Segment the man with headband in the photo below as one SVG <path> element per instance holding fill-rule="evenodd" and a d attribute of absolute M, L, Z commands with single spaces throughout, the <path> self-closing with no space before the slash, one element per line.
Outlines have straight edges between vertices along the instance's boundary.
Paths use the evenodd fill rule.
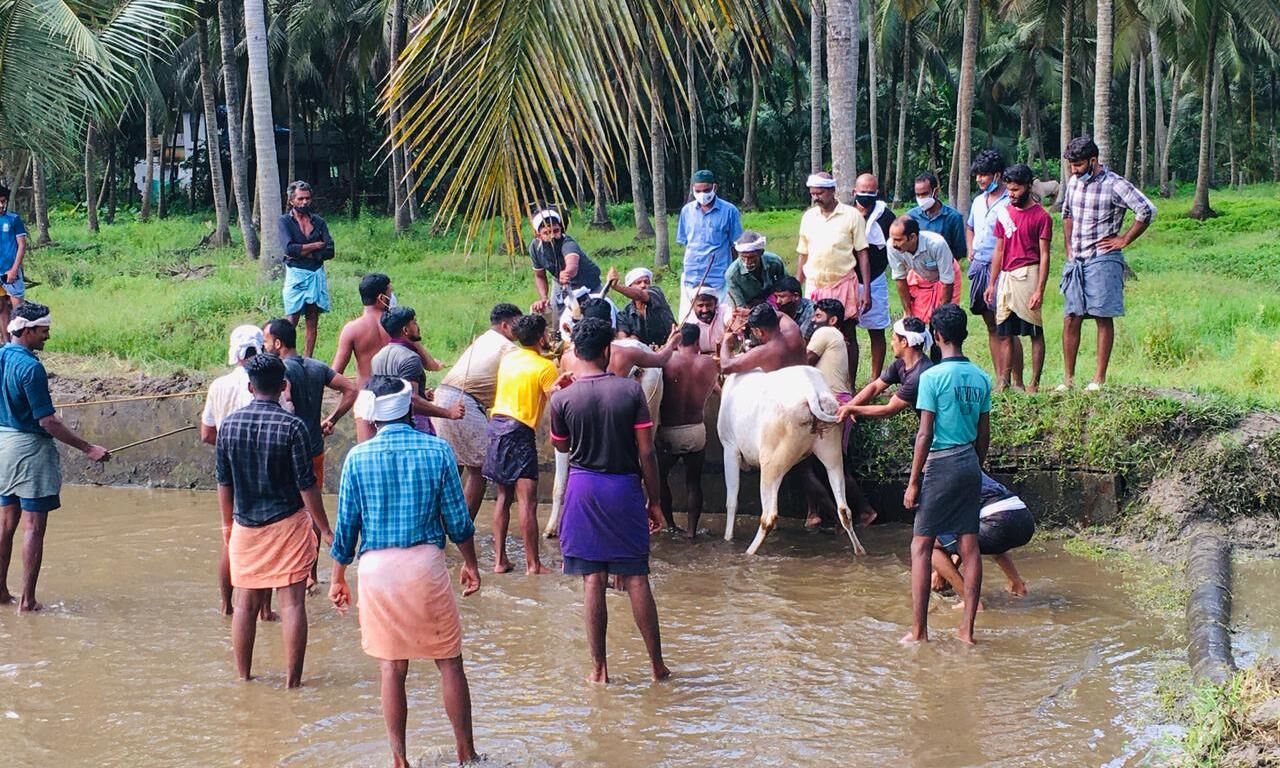
<path fill-rule="evenodd" d="M 813 204 L 802 217 L 796 250 L 798 254 L 797 276 L 804 281 L 808 298 L 814 301 L 827 298 L 837 299 L 845 309 L 845 317 L 840 327 L 846 341 L 850 381 L 857 381 L 858 347 L 856 332 L 859 315 L 871 308 L 869 250 L 866 232 L 866 221 L 859 209 L 838 201 L 836 195 L 837 182 L 829 173 L 821 172 L 809 175 L 806 184 Z"/>
<path fill-rule="evenodd" d="M 735 309 L 750 309 L 762 302 L 768 301 L 774 291 L 774 287 L 786 274 L 784 262 L 779 256 L 766 250 L 767 238 L 757 231 L 745 231 L 733 245 L 737 256 L 726 272 L 726 284 L 730 302 Z"/>
<path fill-rule="evenodd" d="M 668 302 L 662 290 L 653 284 L 653 275 L 650 269 L 638 267 L 628 271 L 620 284 L 615 267 L 609 270 L 606 285 L 632 301 L 618 312 L 620 320 L 636 331 L 639 339 L 648 345 L 661 345 L 666 343 L 672 332 L 675 322 Z"/>
<path fill-rule="evenodd" d="M 24 579 L 18 603 L 19 612 L 39 611 L 42 606 L 36 599 L 35 592 L 42 560 L 48 513 L 60 507 L 61 467 L 55 439 L 81 451 L 93 462 L 109 460 L 108 450 L 83 439 L 64 424 L 56 414 L 51 398 L 45 368 L 35 353 L 41 351 L 50 336 L 51 318 L 48 308 L 35 303 L 25 303 L 15 309 L 7 328 L 11 341 L 0 349 L 0 518 L 0 604 L 11 604 L 15 599 L 7 585 L 7 575 L 19 520 L 24 523 L 26 532 L 23 549 Z"/>
<path fill-rule="evenodd" d="M 676 318 L 677 323 L 686 323 L 694 301 L 699 293 L 713 292 L 721 302 L 726 298 L 725 275 L 733 256 L 733 243 L 742 233 L 741 214 L 734 205 L 718 197 L 718 187 L 713 173 L 709 170 L 699 170 L 691 176 L 691 190 L 693 199 L 682 208 L 677 226 L 677 242 L 685 248 L 679 308 Z"/>
<path fill-rule="evenodd" d="M 535 285 L 539 298 L 531 307 L 531 313 L 542 314 L 552 309 L 554 318 L 559 318 L 565 308 L 564 296 L 567 291 L 585 287 L 593 295 L 601 292 L 601 273 L 599 268 L 585 253 L 575 239 L 568 235 L 561 215 L 553 209 L 541 209 L 530 219 L 535 234 L 529 245 L 529 253 L 533 268 Z"/>
<path fill-rule="evenodd" d="M 470 691 L 462 660 L 462 629 L 444 551 L 446 537 L 454 542 L 464 561 L 458 577 L 464 598 L 480 588 L 473 524 L 465 502 L 454 453 L 445 441 L 413 429 L 409 419 L 413 388 L 401 378 L 374 375 L 359 397 L 377 431 L 374 437 L 350 450 L 345 461 L 340 484 L 336 530 L 331 551 L 334 562 L 329 598 L 343 615 L 351 606 L 351 591 L 346 580 L 346 568 L 359 556 L 358 610 L 363 651 L 379 663 L 383 714 L 395 765 L 408 765 L 406 738 L 406 677 L 411 659 L 431 659 L 440 672 L 445 709 L 454 731 L 457 761 L 465 764 L 477 759 L 472 732 Z"/>

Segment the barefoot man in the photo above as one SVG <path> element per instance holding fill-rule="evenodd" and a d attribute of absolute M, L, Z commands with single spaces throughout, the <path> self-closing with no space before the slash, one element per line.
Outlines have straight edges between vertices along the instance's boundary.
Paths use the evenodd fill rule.
<path fill-rule="evenodd" d="M 981 463 L 985 462 L 988 445 L 991 383 L 987 375 L 963 356 L 962 345 L 967 335 L 967 318 L 958 305 L 945 304 L 932 311 L 933 334 L 942 351 L 942 361 L 921 375 L 917 400 L 920 417 L 909 481 L 904 495 L 903 508 L 915 511 L 911 552 L 912 629 L 901 642 L 914 643 L 927 641 L 927 615 L 930 592 L 931 559 L 936 537 L 948 533 L 957 535 L 960 555 L 964 563 L 963 618 L 958 632 L 960 640 L 971 645 L 982 580 L 982 566 L 978 542 L 981 477 Z"/>
<path fill-rule="evenodd" d="M 691 540 L 695 537 L 703 505 L 702 474 L 706 442 L 705 407 L 708 398 L 718 387 L 719 369 L 714 359 L 699 352 L 700 330 L 696 324 L 687 323 L 681 326 L 679 346 L 663 369 L 663 397 L 661 403 L 661 424 L 657 433 L 662 511 L 668 526 L 674 527 L 672 496 L 667 475 L 682 460 L 685 468 L 686 510 L 689 522 L 684 535 Z"/>
<path fill-rule="evenodd" d="M 518 505 L 526 558 L 526 574 L 550 574 L 540 561 L 537 516 L 537 487 L 539 468 L 535 433 L 550 395 L 557 385 L 559 376 L 554 364 L 542 356 L 548 346 L 546 319 L 542 316 L 530 314 L 519 319 L 513 329 L 520 348 L 504 357 L 499 366 L 494 405 L 488 431 L 489 443 L 482 472 L 484 477 L 497 485 L 497 497 L 493 521 L 495 556 L 494 573 L 506 573 L 513 569 L 505 551 L 513 496 Z"/>
<path fill-rule="evenodd" d="M 612 574 L 630 597 L 633 615 L 648 651 L 653 679 L 662 680 L 671 675 L 663 661 L 657 612 L 648 577 L 650 535 L 663 527 L 651 417 L 640 383 L 607 372 L 613 333 L 608 323 L 589 317 L 574 327 L 573 339 L 580 371 L 573 383 L 551 396 L 551 440 L 556 450 L 570 455 L 570 471 L 560 534 L 565 573 L 583 576 L 586 629 L 592 664 L 589 682 L 609 683 L 606 656 L 606 579 Z"/>
<path fill-rule="evenodd" d="M 357 371 L 356 383 L 358 387 L 364 387 L 371 375 L 373 358 L 390 340 L 380 323 L 383 313 L 397 305 L 389 276 L 379 273 L 370 273 L 362 279 L 359 286 L 360 297 L 364 308 L 360 317 L 346 323 L 341 331 L 332 369 L 340 374 L 345 374 L 348 363 L 354 354 Z M 355 418 L 357 440 L 361 442 L 373 436 L 373 426 L 361 418 Z"/>
<path fill-rule="evenodd" d="M 309 454 L 308 433 L 303 420 L 285 411 L 278 402 L 285 386 L 285 365 L 275 354 L 255 355 L 246 366 L 254 401 L 224 419 L 217 438 L 217 477 L 224 538 L 228 550 L 232 586 L 236 589 L 233 602 L 232 643 L 239 678 L 250 681 L 258 613 L 273 589 L 277 591 L 285 644 L 286 684 L 290 689 L 300 686 L 307 639 L 306 583 L 317 555 L 314 525 L 327 545 L 334 540 Z"/>
<path fill-rule="evenodd" d="M 108 451 L 81 438 L 57 417 L 51 398 L 46 371 L 35 353 L 42 350 L 50 335 L 51 317 L 48 307 L 29 302 L 15 308 L 7 329 L 12 341 L 0 349 L 0 513 L 3 527 L 0 531 L 0 604 L 14 603 L 14 597 L 7 587 L 7 575 L 19 519 L 26 526 L 23 547 L 24 578 L 18 605 L 19 612 L 39 611 L 42 607 L 34 595 L 41 566 L 48 513 L 60 507 L 61 467 L 55 439 L 82 451 L 91 461 L 101 462 L 109 459 Z"/>
<path fill-rule="evenodd" d="M 1023 501 L 1002 484 L 983 472 L 981 478 L 981 505 L 978 538 L 980 553 L 993 558 L 1007 579 L 1007 592 L 1021 598 L 1028 594 L 1026 584 L 1018 572 L 1010 554 L 1011 550 L 1026 545 L 1035 534 L 1035 517 Z M 934 589 L 940 588 L 942 582 L 949 583 L 957 593 L 964 594 L 964 579 L 957 565 L 964 565 L 959 555 L 957 538 L 949 533 L 938 536 L 933 553 Z"/>
<path fill-rule="evenodd" d="M 351 603 L 351 593 L 345 577 L 348 565 L 359 555 L 359 616 L 363 651 L 380 662 L 382 710 L 396 768 L 409 767 L 406 739 L 407 702 L 406 679 L 410 659 L 432 659 L 440 673 L 445 709 L 453 729 L 459 764 L 477 759 L 473 738 L 470 694 L 461 653 L 462 628 L 444 552 L 446 536 L 455 543 L 464 560 L 459 576 L 464 598 L 480 588 L 472 521 L 465 504 L 454 455 L 445 441 L 413 429 L 411 419 L 412 386 L 393 376 L 374 376 L 364 392 L 378 434 L 347 454 L 340 484 L 337 525 L 331 552 L 334 562 L 329 598 L 344 615 Z"/>

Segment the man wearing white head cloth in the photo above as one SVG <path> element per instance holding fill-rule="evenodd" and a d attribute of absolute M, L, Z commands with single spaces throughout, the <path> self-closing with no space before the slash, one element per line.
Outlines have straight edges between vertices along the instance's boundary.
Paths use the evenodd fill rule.
<path fill-rule="evenodd" d="M 634 329 L 640 340 L 649 345 L 662 345 L 668 341 L 675 323 L 673 314 L 663 291 L 653 284 L 653 274 L 648 268 L 638 267 L 628 271 L 623 281 L 619 282 L 616 269 L 611 268 L 606 279 L 606 285 L 631 300 L 619 313 L 623 323 L 629 323 L 629 327 Z"/>
<path fill-rule="evenodd" d="M 733 246 L 737 256 L 726 271 L 726 281 L 729 303 L 736 309 L 750 309 L 772 297 L 774 286 L 786 275 L 785 264 L 779 256 L 766 250 L 767 240 L 763 234 L 749 230 L 743 232 Z"/>
<path fill-rule="evenodd" d="M 6 585 L 15 534 L 20 520 L 25 522 L 27 534 L 23 552 L 24 576 L 18 606 L 20 612 L 39 611 L 42 605 L 34 597 L 43 554 L 43 545 L 48 513 L 60 507 L 61 469 L 55 439 L 80 450 L 92 461 L 101 462 L 109 458 L 108 451 L 101 446 L 91 444 L 66 426 L 56 414 L 51 399 L 46 371 L 35 353 L 42 350 L 50 334 L 51 318 L 47 307 L 29 301 L 14 309 L 8 328 L 11 341 L 0 349 L 0 514 L 2 521 L 0 532 L 0 604 L 10 604 L 16 599 Z"/>
<path fill-rule="evenodd" d="M 454 453 L 446 441 L 415 430 L 410 423 L 411 387 L 403 380 L 388 376 L 373 376 L 361 394 L 362 408 L 378 429 L 375 436 L 350 450 L 345 461 L 340 484 L 336 530 L 331 552 L 334 562 L 329 598 L 343 614 L 351 605 L 351 592 L 345 577 L 347 567 L 359 556 L 358 607 L 363 650 L 379 662 L 384 717 L 395 765 L 407 765 L 405 683 L 410 659 L 431 659 L 440 671 L 445 708 L 454 730 L 457 760 L 463 764 L 477 759 L 471 725 L 471 701 L 462 658 L 462 629 L 444 551 L 446 537 L 455 543 L 464 561 L 458 578 L 465 598 L 481 587 L 471 518 L 465 502 Z"/>
<path fill-rule="evenodd" d="M 806 183 L 813 205 L 802 217 L 797 245 L 797 275 L 805 284 L 806 295 L 813 301 L 828 298 L 838 299 L 846 310 L 841 329 L 845 337 L 848 353 L 850 381 L 856 381 L 858 362 L 858 345 L 855 333 L 860 315 L 871 309 L 870 274 L 866 219 L 856 207 L 838 202 L 836 194 L 837 181 L 828 173 L 820 172 L 809 176 Z"/>
<path fill-rule="evenodd" d="M 592 295 L 601 292 L 601 273 L 599 268 L 585 253 L 576 240 L 567 234 L 565 223 L 559 212 L 552 209 L 541 209 L 534 214 L 531 220 L 534 236 L 529 245 L 529 253 L 533 268 L 535 285 L 539 298 L 531 307 L 532 314 L 543 314 L 550 310 L 554 312 L 553 319 L 559 318 L 565 308 L 564 293 L 584 286 Z"/>

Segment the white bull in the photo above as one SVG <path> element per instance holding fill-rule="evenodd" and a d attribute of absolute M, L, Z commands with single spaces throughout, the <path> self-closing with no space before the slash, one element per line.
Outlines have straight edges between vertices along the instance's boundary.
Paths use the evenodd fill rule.
<path fill-rule="evenodd" d="M 758 467 L 760 471 L 761 512 L 759 529 L 747 552 L 754 555 L 776 523 L 778 515 L 778 494 L 785 474 L 812 453 L 826 466 L 840 522 L 848 534 L 856 555 L 867 553 L 855 534 L 846 498 L 842 451 L 842 431 L 836 420 L 837 400 L 817 368 L 805 366 L 794 366 L 767 373 L 756 371 L 730 375 L 724 383 L 717 426 L 724 453 L 724 471 L 726 487 L 726 516 L 725 541 L 732 540 L 738 500 L 740 467 Z"/>

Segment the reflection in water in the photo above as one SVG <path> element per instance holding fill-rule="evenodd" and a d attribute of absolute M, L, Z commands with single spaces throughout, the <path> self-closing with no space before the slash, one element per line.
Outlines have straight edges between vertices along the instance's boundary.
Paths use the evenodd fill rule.
<path fill-rule="evenodd" d="M 989 568 L 988 610 L 979 616 L 979 647 L 965 649 L 950 632 L 957 615 L 948 600 L 934 600 L 932 644 L 905 650 L 896 643 L 909 621 L 907 528 L 878 525 L 862 538 L 872 555 L 855 561 L 844 538 L 780 529 L 754 560 L 716 536 L 692 546 L 662 535 L 654 544 L 654 581 L 672 682 L 654 685 L 647 678 L 646 657 L 623 596 L 610 596 L 610 687 L 588 687 L 580 582 L 563 576 L 483 575 L 482 592 L 461 602 L 478 746 L 497 765 L 576 766 L 834 765 L 993 766 L 1133 764 L 1153 732 L 1155 672 L 1177 645 L 1158 618 L 1135 614 L 1112 576 L 1052 543 L 1033 543 L 1018 560 L 1033 594 L 1022 601 L 993 591 L 1003 587 L 997 568 Z M 387 761 L 374 661 L 362 654 L 355 617 L 339 618 L 323 596 L 309 600 L 311 630 L 303 690 L 286 693 L 279 630 L 260 626 L 253 684 L 235 681 L 227 620 L 217 614 L 215 570 L 219 531 L 215 497 L 210 493 L 68 488 L 64 508 L 52 515 L 40 593 L 49 611 L 38 618 L 0 612 L 0 733 L 8 765 L 286 766 L 383 765 Z M 410 671 L 410 750 L 428 765 L 448 764 L 454 751 L 433 665 L 418 661 Z M 481 534 L 482 566 L 493 564 L 488 536 Z"/>

